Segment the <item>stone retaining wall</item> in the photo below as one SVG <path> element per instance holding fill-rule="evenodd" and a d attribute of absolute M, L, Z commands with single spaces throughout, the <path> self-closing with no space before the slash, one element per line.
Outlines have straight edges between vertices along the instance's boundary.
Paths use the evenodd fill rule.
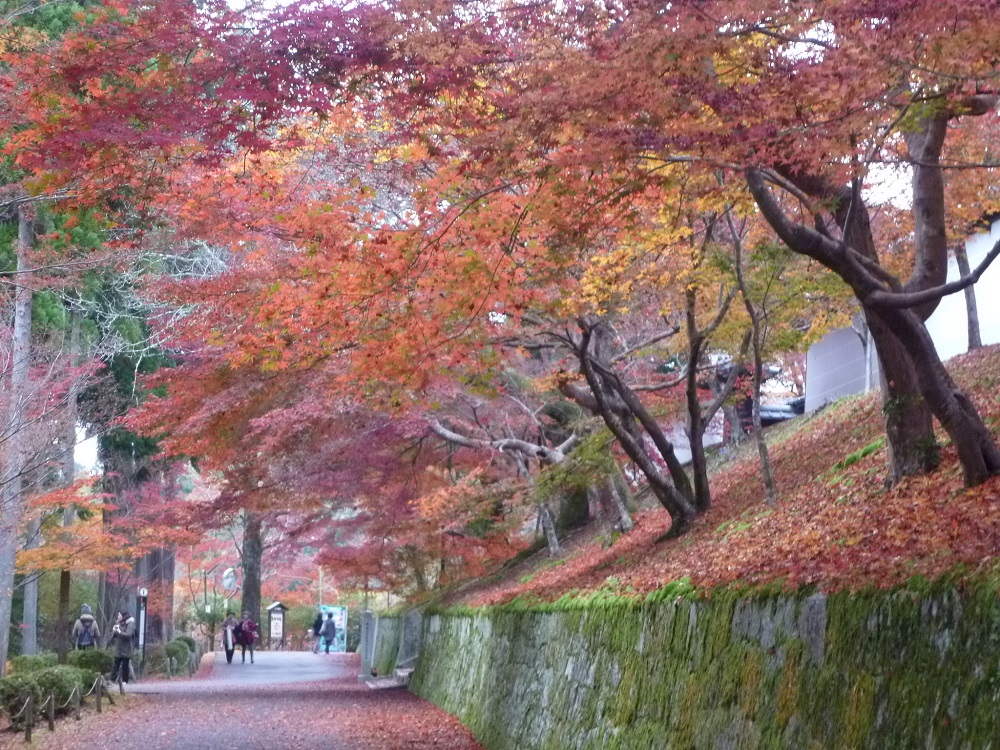
<path fill-rule="evenodd" d="M 859 594 L 781 596 L 722 592 L 702 600 L 649 598 L 641 604 L 612 597 L 519 611 L 511 607 L 425 616 L 422 652 L 410 689 L 460 718 L 489 750 L 637 749 L 760 750 L 914 749 L 999 750 L 1000 741 L 1000 608 L 993 593 L 964 598 L 950 590 L 919 594 L 908 590 Z"/>

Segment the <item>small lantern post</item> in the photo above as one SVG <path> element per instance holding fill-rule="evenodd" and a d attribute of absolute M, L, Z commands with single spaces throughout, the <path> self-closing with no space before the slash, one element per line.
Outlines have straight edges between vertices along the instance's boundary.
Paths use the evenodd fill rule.
<path fill-rule="evenodd" d="M 289 608 L 280 602 L 275 602 L 267 607 L 268 619 L 269 648 L 273 650 L 278 649 L 284 649 L 286 646 L 286 641 L 285 614 Z"/>

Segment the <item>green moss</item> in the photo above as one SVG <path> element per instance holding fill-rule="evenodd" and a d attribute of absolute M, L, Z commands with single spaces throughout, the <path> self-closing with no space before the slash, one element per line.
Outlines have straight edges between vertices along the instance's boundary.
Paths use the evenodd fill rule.
<path fill-rule="evenodd" d="M 862 748 L 865 744 L 875 719 L 875 698 L 876 690 L 875 681 L 871 675 L 863 673 L 856 677 L 847 697 L 843 721 L 844 729 L 842 747 L 846 750 L 855 750 Z"/>
<path fill-rule="evenodd" d="M 776 717 L 777 722 L 781 729 L 785 728 L 797 709 L 797 705 L 800 693 L 800 687 L 802 664 L 804 656 L 804 645 L 801 641 L 793 640 L 786 645 L 785 660 L 778 688 L 776 703 L 777 712 Z"/>
<path fill-rule="evenodd" d="M 744 654 L 739 676 L 738 701 L 744 715 L 751 720 L 756 718 L 758 701 L 760 697 L 760 687 L 764 671 L 764 652 L 759 649 L 748 649 Z"/>
<path fill-rule="evenodd" d="M 996 747 L 994 716 L 1000 707 L 1000 667 L 989 656 L 1000 643 L 1000 612 L 995 578 L 972 585 L 959 573 L 947 581 L 915 580 L 895 590 L 839 593 L 826 598 L 824 631 L 804 630 L 802 602 L 814 592 L 729 587 L 699 597 L 680 582 L 639 601 L 610 578 L 600 590 L 547 603 L 525 599 L 499 608 L 465 609 L 441 617 L 425 630 L 424 650 L 411 689 L 459 716 L 489 750 L 542 750 L 562 747 L 640 749 L 665 747 L 704 750 L 721 746 L 752 750 L 802 750 L 813 748 Z M 737 607 L 741 625 L 732 626 Z"/>
<path fill-rule="evenodd" d="M 629 664 L 624 669 L 621 680 L 617 688 L 615 704 L 612 715 L 614 724 L 620 727 L 626 726 L 635 720 L 639 699 L 636 683 L 636 672 L 637 668 L 635 664 Z"/>

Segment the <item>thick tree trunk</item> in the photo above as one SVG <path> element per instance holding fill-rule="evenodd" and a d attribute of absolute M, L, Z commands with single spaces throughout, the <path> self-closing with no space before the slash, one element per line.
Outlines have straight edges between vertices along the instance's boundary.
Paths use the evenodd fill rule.
<path fill-rule="evenodd" d="M 29 574 L 24 585 L 24 595 L 21 626 L 22 638 L 21 653 L 27 655 L 34 655 L 38 653 L 38 597 L 40 574 Z M 36 549 L 40 544 L 41 527 L 40 520 L 33 518 L 28 527 L 25 549 Z"/>
<path fill-rule="evenodd" d="M 261 569 L 263 550 L 263 521 L 260 515 L 244 510 L 242 569 L 243 580 L 241 610 L 248 613 L 255 622 L 260 623 L 261 605 Z"/>
<path fill-rule="evenodd" d="M 966 484 L 973 487 L 1000 472 L 1000 452 L 991 434 L 966 396 L 956 385 L 941 362 L 923 320 L 927 307 L 921 304 L 945 291 L 922 287 L 915 292 L 902 289 L 887 272 L 853 253 L 853 246 L 838 242 L 809 227 L 792 223 L 767 188 L 760 172 L 752 169 L 746 171 L 748 184 L 761 211 L 780 236 L 792 249 L 816 259 L 838 274 L 851 287 L 862 304 L 881 356 L 885 357 L 884 343 L 888 336 L 879 341 L 879 332 L 891 335 L 905 356 L 885 369 L 885 377 L 890 381 L 907 366 L 915 377 L 920 396 L 945 429 L 956 448 Z"/>
<path fill-rule="evenodd" d="M 892 485 L 905 476 L 926 472 L 936 465 L 937 447 L 930 407 L 922 397 L 915 366 L 903 343 L 891 334 L 877 313 L 865 309 L 865 315 L 879 358 L 883 379 L 882 399 L 889 458 L 887 484 Z M 815 237 L 807 237 L 809 231 L 792 230 L 780 208 L 762 185 L 751 184 L 751 190 L 770 223 L 793 251 L 816 258 L 850 285 L 860 300 L 866 292 L 855 277 L 859 271 L 869 274 L 867 282 L 883 285 L 888 282 L 888 272 L 878 272 L 878 258 L 868 210 L 858 191 L 849 186 L 834 189 L 819 178 L 788 173 L 788 177 L 809 194 L 835 204 L 833 218 L 843 234 L 843 242 L 835 254 L 819 258 L 816 254 Z M 939 247 L 939 232 L 933 228 L 934 223 L 923 214 L 919 219 L 920 259 L 908 284 L 913 291 L 943 282 L 942 272 L 947 270 L 934 256 Z M 922 196 L 920 205 L 926 205 L 932 196 L 939 196 L 939 182 L 928 168 L 922 168 L 914 175 L 914 191 Z M 933 311 L 934 305 L 926 305 L 915 314 L 924 321 Z M 867 268 L 861 269 L 859 261 L 849 255 L 848 247 L 868 263 Z M 924 153 L 924 144 L 911 137 L 910 146 Z M 926 157 L 929 165 L 934 159 L 933 153 Z M 750 174 L 751 183 L 758 179 Z"/>
<path fill-rule="evenodd" d="M 882 401 L 882 414 L 886 433 L 888 452 L 887 485 L 892 486 L 905 477 L 930 471 L 938 465 L 939 455 L 938 446 L 934 434 L 931 408 L 921 393 L 917 369 L 907 349 L 889 329 L 875 310 L 865 313 L 879 359 Z"/>
<path fill-rule="evenodd" d="M 975 486 L 1000 472 L 1000 452 L 990 432 L 967 397 L 953 381 L 937 354 L 936 348 L 921 318 L 912 310 L 884 309 L 870 314 L 880 314 L 896 338 L 904 347 L 912 363 L 920 363 L 920 367 L 914 367 L 921 394 L 934 415 L 948 434 L 956 449 L 967 486 Z"/>
<path fill-rule="evenodd" d="M 968 350 L 972 351 L 982 347 L 976 294 L 974 285 L 969 285 L 964 291 L 967 315 Z M 961 243 L 954 251 L 960 277 L 969 276 L 971 270 L 965 245 Z"/>
<path fill-rule="evenodd" d="M 23 428 L 28 389 L 28 382 L 31 351 L 31 328 L 32 292 L 27 272 L 29 263 L 26 255 L 34 240 L 33 218 L 23 206 L 19 212 L 18 253 L 18 284 L 15 294 L 15 305 L 9 404 L 7 419 L 9 433 L 5 435 L 3 485 L 0 491 L 0 676 L 4 675 L 8 656 L 15 559 L 19 526 L 23 510 L 21 486 L 25 450 Z"/>

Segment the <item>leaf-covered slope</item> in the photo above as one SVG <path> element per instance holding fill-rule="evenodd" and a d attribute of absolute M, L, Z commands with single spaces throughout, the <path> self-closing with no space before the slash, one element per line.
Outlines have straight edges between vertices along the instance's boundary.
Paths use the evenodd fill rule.
<path fill-rule="evenodd" d="M 570 591 L 609 588 L 625 593 L 645 593 L 687 576 L 697 586 L 710 587 L 732 582 L 759 583 L 782 581 L 789 586 L 814 584 L 825 590 L 870 586 L 889 587 L 919 575 L 931 578 L 960 567 L 974 571 L 992 567 L 1000 554 L 1000 477 L 972 489 L 965 489 L 954 450 L 942 434 L 941 465 L 933 474 L 908 479 L 889 491 L 884 486 L 886 460 L 878 393 L 846 399 L 769 437 L 780 496 L 778 504 L 768 507 L 754 456 L 722 467 L 713 478 L 715 505 L 684 538 L 653 544 L 670 522 L 660 509 L 639 512 L 636 530 L 604 550 L 599 537 L 580 545 L 556 565 L 539 554 L 533 566 L 481 584 L 461 597 L 467 604 L 498 604 L 520 595 L 552 600 Z M 961 386 L 967 389 L 994 433 L 1000 420 L 1000 347 L 992 347 L 951 360 L 949 366 Z"/>

